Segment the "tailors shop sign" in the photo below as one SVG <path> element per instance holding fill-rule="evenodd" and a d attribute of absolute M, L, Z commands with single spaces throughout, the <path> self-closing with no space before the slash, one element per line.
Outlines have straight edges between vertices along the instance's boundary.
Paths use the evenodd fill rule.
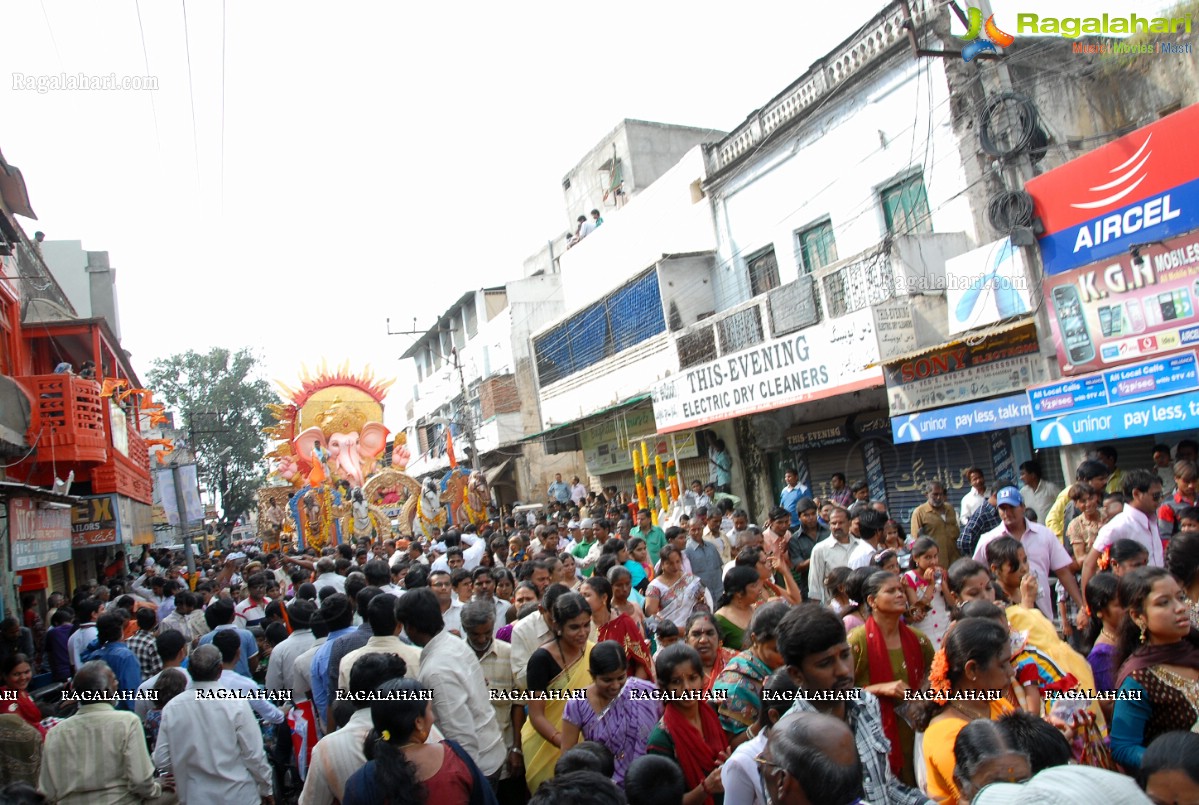
<path fill-rule="evenodd" d="M 72 546 L 77 549 L 118 544 L 122 541 L 122 523 L 116 495 L 101 495 L 82 498 L 82 502 L 73 507 L 71 524 Z"/>
<path fill-rule="evenodd" d="M 1199 344 L 1199 229 L 1189 234 L 1138 247 L 1139 260 L 1126 252 L 1102 261 L 1043 279 L 1044 297 L 1049 303 L 1051 325 L 1062 372 L 1071 376 Z"/>
<path fill-rule="evenodd" d="M 868 368 L 880 360 L 871 310 L 864 310 L 692 367 L 664 380 L 653 388 L 654 417 L 661 434 L 881 385 L 883 376 L 877 367 Z"/>
<path fill-rule="evenodd" d="M 891 416 L 900 416 L 918 411 L 1025 391 L 1029 386 L 1049 380 L 1044 362 L 1040 357 L 1035 325 L 1029 324 L 988 338 L 977 344 L 956 342 L 901 363 L 887 364 L 886 381 Z"/>
<path fill-rule="evenodd" d="M 1128 252 L 1133 245 L 1145 244 L 1176 236 L 1199 227 L 1199 150 L 1195 146 L 1195 132 L 1199 130 L 1199 104 L 1194 104 L 1073 160 L 1025 183 L 1044 231 L 1039 243 L 1047 277 Z"/>

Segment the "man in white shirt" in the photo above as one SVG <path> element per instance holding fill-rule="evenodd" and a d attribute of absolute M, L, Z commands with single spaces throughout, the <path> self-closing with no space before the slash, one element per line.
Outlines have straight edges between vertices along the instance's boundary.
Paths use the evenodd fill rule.
<path fill-rule="evenodd" d="M 1148 566 L 1164 567 L 1164 553 L 1157 521 L 1157 511 L 1164 496 L 1161 482 L 1156 474 L 1143 470 L 1125 472 L 1123 480 L 1125 501 L 1124 509 L 1100 529 L 1091 550 L 1084 561 L 1082 572 L 1083 589 L 1096 570 L 1099 557 L 1119 539 L 1130 539 L 1142 545 L 1148 552 Z"/>
<path fill-rule="evenodd" d="M 433 692 L 433 713 L 435 721 L 447 739 L 458 742 L 490 781 L 496 782 L 505 759 L 505 747 L 483 673 L 476 657 L 465 641 L 443 630 L 440 605 L 433 591 L 422 588 L 408 592 L 397 604 L 396 616 L 409 637 L 422 651 L 419 680 Z"/>
<path fill-rule="evenodd" d="M 97 639 L 96 618 L 103 606 L 102 602 L 94 598 L 88 598 L 81 604 L 77 615 L 80 621 L 80 627 L 68 638 L 68 654 L 73 671 L 83 666 L 82 655 L 90 643 Z"/>
<path fill-rule="evenodd" d="M 1072 570 L 1073 560 L 1057 537 L 1043 525 L 1027 520 L 1023 500 L 1015 487 L 1007 486 L 996 493 L 996 501 L 1002 521 L 1001 525 L 989 531 L 979 539 L 973 558 L 985 566 L 989 566 L 986 554 L 986 546 L 998 538 L 1009 536 L 1019 541 L 1024 548 L 1030 570 L 1038 579 L 1037 606 L 1048 619 L 1052 620 L 1053 614 L 1049 584 L 1049 574 L 1055 575 L 1066 592 L 1079 607 L 1078 629 L 1084 629 L 1089 619 L 1086 614 L 1086 605 Z"/>
<path fill-rule="evenodd" d="M 198 603 L 198 597 L 193 593 L 185 591 L 175 594 L 175 607 L 170 614 L 165 617 L 159 625 L 159 634 L 174 630 L 182 634 L 188 644 L 192 644 L 203 635 L 194 628 L 194 622 L 191 616 L 196 611 Z"/>
<path fill-rule="evenodd" d="M 373 727 L 370 711 L 370 702 L 364 696 L 378 689 L 384 682 L 404 676 L 413 677 L 411 665 L 406 673 L 400 674 L 400 660 L 396 654 L 379 653 L 362 657 L 363 662 L 355 662 L 348 681 L 348 690 L 359 696 L 352 700 L 357 709 L 346 725 L 321 739 L 313 749 L 300 798 L 300 805 L 329 805 L 344 798 L 344 788 L 347 780 L 365 764 L 364 744 Z M 439 743 L 444 737 L 434 725 L 425 743 Z"/>
<path fill-rule="evenodd" d="M 710 497 L 704 493 L 702 482 L 698 480 L 693 480 L 691 484 L 691 495 L 694 501 L 694 506 L 696 510 L 700 508 L 707 508 L 712 505 L 712 501 Z"/>
<path fill-rule="evenodd" d="M 849 533 L 849 515 L 847 510 L 836 506 L 829 515 L 830 536 L 820 542 L 813 548 L 810 560 L 808 581 L 809 585 L 809 598 L 826 604 L 829 596 L 824 583 L 827 573 L 835 567 L 848 566 L 850 558 L 861 543 Z"/>
<path fill-rule="evenodd" d="M 173 775 L 180 802 L 245 803 L 273 803 L 272 773 L 264 752 L 261 732 L 248 702 L 242 699 L 199 698 L 221 687 L 221 652 L 214 646 L 206 645 L 198 648 L 190 654 L 189 669 L 196 688 L 178 695 L 165 706 L 153 759 L 156 768 L 169 770 Z"/>
<path fill-rule="evenodd" d="M 961 514 L 960 523 L 964 525 L 987 498 L 985 478 L 982 470 L 976 467 L 967 469 L 966 473 L 967 479 L 971 486 L 963 498 L 960 505 Z"/>
<path fill-rule="evenodd" d="M 182 668 L 182 664 L 186 658 L 189 646 L 182 633 L 176 630 L 168 630 L 159 634 L 156 639 L 156 650 L 163 664 L 163 670 L 172 668 L 179 669 L 187 676 L 186 670 Z M 154 701 L 139 699 L 134 703 L 134 712 L 144 721 L 146 716 L 153 708 Z M 162 670 L 141 682 L 138 688 L 139 693 L 153 690 L 162 672 Z M 188 675 L 187 688 L 191 689 L 191 679 Z"/>
<path fill-rule="evenodd" d="M 581 506 L 588 496 L 588 490 L 581 482 L 579 476 L 574 476 L 571 481 L 570 492 L 570 499 L 576 507 Z"/>
<path fill-rule="evenodd" d="M 1042 469 L 1040 463 L 1035 460 L 1028 460 L 1019 466 L 1020 477 L 1023 484 L 1019 490 L 1026 506 L 1031 508 L 1036 512 L 1040 522 L 1044 522 L 1061 491 L 1056 485 L 1042 478 Z"/>
<path fill-rule="evenodd" d="M 407 670 L 403 675 L 413 679 L 417 676 L 420 664 L 421 650 L 402 641 L 399 636 L 400 628 L 395 616 L 396 596 L 384 593 L 377 596 L 371 600 L 367 610 L 367 618 L 372 634 L 364 647 L 356 649 L 346 654 L 341 660 L 338 671 L 338 690 L 350 690 L 350 681 L 355 663 L 368 655 L 382 653 L 392 654 L 404 660 Z"/>
<path fill-rule="evenodd" d="M 875 554 L 882 549 L 882 535 L 886 520 L 885 516 L 871 508 L 861 512 L 858 518 L 860 542 L 851 556 L 847 565 L 852 569 L 857 569 L 870 565 Z"/>
<path fill-rule="evenodd" d="M 234 670 L 234 666 L 238 661 L 241 650 L 241 642 L 237 634 L 231 630 L 222 630 L 214 636 L 212 643 L 221 653 L 222 671 L 219 680 L 219 686 L 229 691 L 259 693 L 263 689 L 252 679 L 244 676 Z M 271 702 L 262 698 L 255 697 L 248 700 L 256 715 L 266 723 L 279 724 L 284 720 L 284 713 Z"/>
<path fill-rule="evenodd" d="M 296 659 L 315 645 L 316 638 L 311 628 L 312 620 L 316 613 L 316 607 L 311 601 L 299 599 L 292 602 L 287 608 L 288 617 L 293 629 L 289 636 L 273 648 L 267 670 L 265 681 L 267 690 L 283 691 L 290 696 L 294 696 Z"/>
<path fill-rule="evenodd" d="M 435 569 L 429 576 L 429 586 L 435 595 L 441 607 L 444 630 L 461 637 L 460 611 L 463 605 L 453 600 L 453 591 L 450 572 Z"/>
<path fill-rule="evenodd" d="M 331 587 L 338 593 L 345 593 L 345 577 L 336 573 L 336 561 L 331 557 L 322 557 L 316 564 L 317 577 L 313 583 L 319 593 L 326 586 Z"/>

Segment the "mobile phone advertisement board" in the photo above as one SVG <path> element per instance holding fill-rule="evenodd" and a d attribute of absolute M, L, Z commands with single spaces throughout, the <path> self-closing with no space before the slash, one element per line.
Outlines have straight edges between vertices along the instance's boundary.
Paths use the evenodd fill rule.
<path fill-rule="evenodd" d="M 1199 344 L 1199 229 L 1191 233 L 1138 247 L 1139 259 L 1126 252 L 1083 267 L 1044 278 L 1043 289 L 1062 373 L 1066 375 L 1084 374 Z"/>
<path fill-rule="evenodd" d="M 1042 227 L 1039 244 L 1047 277 L 1129 253 L 1130 248 L 1181 235 L 1199 227 L 1199 150 L 1194 147 L 1195 132 L 1199 130 L 1199 104 L 1194 104 L 1087 153 L 1027 182 L 1025 188 L 1034 200 L 1034 212 Z"/>

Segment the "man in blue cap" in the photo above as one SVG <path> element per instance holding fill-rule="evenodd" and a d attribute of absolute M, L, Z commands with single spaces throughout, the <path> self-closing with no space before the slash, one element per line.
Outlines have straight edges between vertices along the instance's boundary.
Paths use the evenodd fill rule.
<path fill-rule="evenodd" d="M 1077 623 L 1079 629 L 1085 628 L 1087 620 L 1085 603 L 1072 569 L 1073 559 L 1066 551 L 1061 542 L 1048 528 L 1026 518 L 1024 502 L 1020 493 L 1013 485 L 998 490 L 996 501 L 1002 522 L 999 526 L 984 534 L 976 547 L 973 558 L 988 567 L 986 549 L 988 544 L 1003 537 L 1012 537 L 1022 544 L 1026 555 L 1030 573 L 1036 576 L 1038 584 L 1037 605 L 1044 615 L 1052 621 L 1053 615 L 1048 582 L 1050 573 L 1056 576 L 1069 596 L 1079 608 Z"/>

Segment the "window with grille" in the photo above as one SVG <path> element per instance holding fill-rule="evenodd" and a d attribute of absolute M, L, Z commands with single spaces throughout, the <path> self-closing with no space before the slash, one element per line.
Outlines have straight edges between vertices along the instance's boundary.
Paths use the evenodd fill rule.
<path fill-rule="evenodd" d="M 922 175 L 916 175 L 880 189 L 880 199 L 882 204 L 887 231 L 892 235 L 929 233 L 933 232 L 928 201 Z"/>
<path fill-rule="evenodd" d="M 756 296 L 767 292 L 779 286 L 780 282 L 777 262 L 774 249 L 771 248 L 750 258 L 747 262 L 751 288 L 751 295 Z"/>
<path fill-rule="evenodd" d="M 826 220 L 799 231 L 796 235 L 798 248 L 800 253 L 802 271 L 808 273 L 814 272 L 837 261 L 838 257 L 831 221 Z"/>

